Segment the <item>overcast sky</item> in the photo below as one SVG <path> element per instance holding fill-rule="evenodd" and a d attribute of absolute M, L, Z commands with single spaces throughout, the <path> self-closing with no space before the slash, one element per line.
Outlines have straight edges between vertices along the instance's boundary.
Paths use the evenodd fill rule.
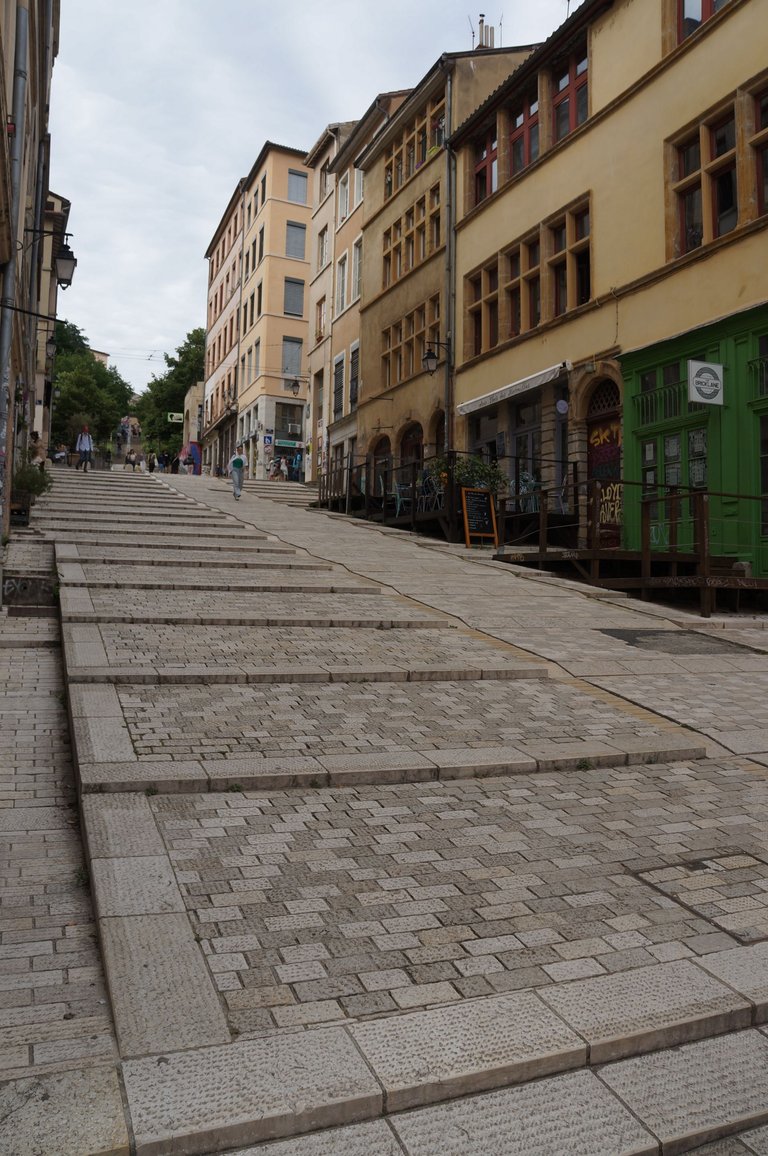
<path fill-rule="evenodd" d="M 59 316 L 79 326 L 94 349 L 106 351 L 125 379 L 139 391 L 166 368 L 161 354 L 174 352 L 191 329 L 205 324 L 207 267 L 203 256 L 239 178 L 247 174 L 266 139 L 308 151 L 328 123 L 358 119 L 379 92 L 414 87 L 444 51 L 469 51 L 480 9 L 468 7 L 465 0 L 392 0 L 370 5 L 360 0 L 131 0 L 61 0 L 60 51 L 54 67 L 50 128 L 52 141 L 51 188 L 72 202 L 69 227 L 78 266 L 71 288 L 59 296 Z M 582 0 L 508 0 L 499 7 L 485 10 L 486 23 L 496 28 L 496 46 L 525 45 L 544 40 Z"/>

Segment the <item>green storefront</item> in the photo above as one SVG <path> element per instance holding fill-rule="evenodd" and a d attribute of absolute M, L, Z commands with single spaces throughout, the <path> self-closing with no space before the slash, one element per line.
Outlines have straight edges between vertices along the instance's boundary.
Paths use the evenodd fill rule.
<path fill-rule="evenodd" d="M 676 539 L 679 550 L 692 549 L 695 534 L 693 489 L 709 492 L 710 554 L 750 563 L 754 577 L 768 577 L 768 306 L 762 306 L 623 357 L 623 477 L 639 486 L 625 486 L 623 518 L 624 546 L 635 551 L 641 549 L 641 495 L 648 500 L 668 495 L 667 487 L 680 487 L 680 496 L 673 502 L 659 500 L 651 503 L 651 549 L 664 552 Z"/>

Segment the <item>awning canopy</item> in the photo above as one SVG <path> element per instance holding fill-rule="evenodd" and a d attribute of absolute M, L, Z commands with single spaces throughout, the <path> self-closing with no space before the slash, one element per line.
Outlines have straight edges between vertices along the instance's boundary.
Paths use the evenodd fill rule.
<path fill-rule="evenodd" d="M 540 386 L 557 379 L 572 369 L 572 362 L 564 361 L 537 373 L 533 374 L 467 402 L 457 405 L 457 413 L 465 415 L 494 406 L 503 401 L 528 392 Z"/>

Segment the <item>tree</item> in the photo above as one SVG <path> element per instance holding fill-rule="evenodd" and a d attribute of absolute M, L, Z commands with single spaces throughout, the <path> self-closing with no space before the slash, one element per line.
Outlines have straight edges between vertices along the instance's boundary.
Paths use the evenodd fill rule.
<path fill-rule="evenodd" d="M 176 356 L 164 355 L 168 370 L 160 377 L 153 377 L 136 405 L 136 413 L 141 423 L 143 442 L 156 448 L 179 449 L 180 426 L 167 422 L 168 412 L 183 412 L 185 396 L 189 388 L 204 377 L 205 331 L 201 326 L 189 332 L 184 342 L 176 349 Z"/>
<path fill-rule="evenodd" d="M 121 416 L 127 412 L 132 390 L 115 368 L 104 364 L 94 356 L 85 337 L 77 326 L 63 320 L 56 325 L 57 357 L 53 385 L 59 392 L 53 414 L 52 437 L 55 443 L 73 444 L 83 424 L 88 424 L 95 442 L 109 442 Z"/>

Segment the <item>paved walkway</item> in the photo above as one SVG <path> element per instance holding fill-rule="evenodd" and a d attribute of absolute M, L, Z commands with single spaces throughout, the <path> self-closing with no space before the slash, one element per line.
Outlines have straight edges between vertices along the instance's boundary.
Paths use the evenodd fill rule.
<path fill-rule="evenodd" d="M 739 1131 L 709 1153 L 768 1153 L 768 884 L 768 718 L 768 633 L 764 619 L 699 618 L 588 591 L 492 562 L 489 557 L 245 494 L 236 507 L 227 485 L 210 479 L 62 474 L 33 519 L 43 551 L 55 542 L 70 715 L 87 858 L 110 1001 L 104 994 L 78 840 L 54 635 L 45 619 L 1 618 L 0 657 L 11 656 L 2 704 L 16 725 L 3 731 L 13 769 L 0 822 L 10 875 L 1 896 L 0 956 L 29 981 L 0 992 L 0 1147 L 18 1153 L 206 1153 L 244 1146 L 265 1156 L 507 1154 L 679 1152 Z"/>

